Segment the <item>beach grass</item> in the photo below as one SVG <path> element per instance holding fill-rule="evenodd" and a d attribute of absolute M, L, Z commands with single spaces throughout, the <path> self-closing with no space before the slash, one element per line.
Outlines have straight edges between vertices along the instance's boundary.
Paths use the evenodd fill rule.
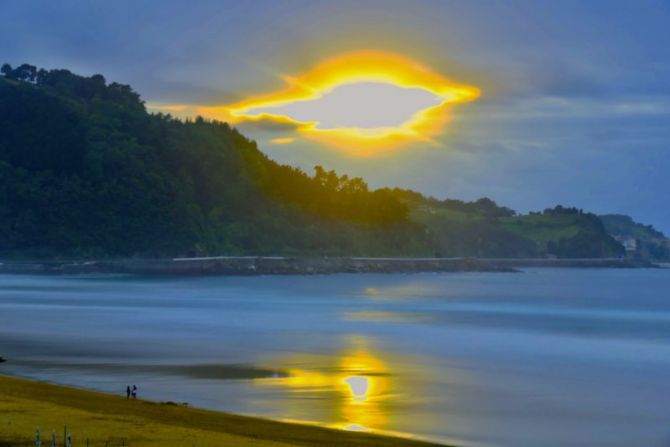
<path fill-rule="evenodd" d="M 36 426 L 41 428 L 43 446 L 50 445 L 52 430 L 56 432 L 59 446 L 62 445 L 64 426 L 72 433 L 73 445 L 77 447 L 88 445 L 114 447 L 123 445 L 131 447 L 176 446 L 233 446 L 237 447 L 340 446 L 429 447 L 438 445 L 409 439 L 331 429 L 309 425 L 282 422 L 199 409 L 179 405 L 127 399 L 121 396 L 0 375 L 0 447 L 19 446 L 34 446 Z"/>

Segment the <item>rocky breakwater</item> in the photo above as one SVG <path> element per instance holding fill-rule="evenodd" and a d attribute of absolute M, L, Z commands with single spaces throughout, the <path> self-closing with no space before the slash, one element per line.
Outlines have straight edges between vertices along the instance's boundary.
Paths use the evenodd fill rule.
<path fill-rule="evenodd" d="M 10 273 L 55 274 L 108 273 L 146 274 L 183 276 L 200 275 L 249 275 L 272 274 L 276 275 L 297 274 L 370 273 L 452 272 L 463 271 L 514 271 L 514 267 L 495 264 L 472 258 L 381 258 L 359 257 L 228 257 L 221 257 L 113 260 L 114 261 L 8 263 L 0 264 L 0 272 Z"/>

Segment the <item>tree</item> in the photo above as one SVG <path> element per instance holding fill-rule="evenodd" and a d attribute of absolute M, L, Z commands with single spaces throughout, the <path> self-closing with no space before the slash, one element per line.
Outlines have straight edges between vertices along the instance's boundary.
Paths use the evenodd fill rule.
<path fill-rule="evenodd" d="M 0 72 L 8 79 L 12 79 L 13 77 L 12 78 L 13 71 L 11 65 L 7 63 L 4 63 L 0 69 Z"/>
<path fill-rule="evenodd" d="M 37 76 L 37 69 L 35 66 L 24 63 L 15 69 L 13 73 L 14 78 L 20 81 L 35 83 Z"/>

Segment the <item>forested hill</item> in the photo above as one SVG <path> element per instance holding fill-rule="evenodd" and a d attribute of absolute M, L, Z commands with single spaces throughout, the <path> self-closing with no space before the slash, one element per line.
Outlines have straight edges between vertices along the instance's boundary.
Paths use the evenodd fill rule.
<path fill-rule="evenodd" d="M 103 76 L 80 77 L 66 70 L 40 70 L 25 64 L 14 69 L 5 63 L 0 78 L 0 258 L 53 258 L 152 257 L 201 255 L 282 254 L 400 256 L 532 256 L 599 257 L 619 254 L 622 247 L 608 236 L 599 220 L 585 213 L 567 220 L 521 216 L 487 199 L 469 203 L 452 200 L 438 201 L 413 192 L 387 189 L 370 190 L 362 179 L 345 177 L 316 166 L 314 176 L 268 159 L 251 141 L 225 123 L 197 119 L 183 121 L 164 114 L 148 114 L 141 99 L 129 86 L 107 82 Z"/>

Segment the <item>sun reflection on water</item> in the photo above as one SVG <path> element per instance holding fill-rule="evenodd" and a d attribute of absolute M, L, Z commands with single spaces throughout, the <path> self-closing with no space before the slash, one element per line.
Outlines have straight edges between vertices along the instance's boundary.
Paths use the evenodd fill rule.
<path fill-rule="evenodd" d="M 357 348 L 350 354 L 342 357 L 340 365 L 341 374 L 337 377 L 343 397 L 341 411 L 344 421 L 340 426 L 345 429 L 362 430 L 374 428 L 386 428 L 387 418 L 384 403 L 390 399 L 391 378 L 384 363 L 373 355 L 359 342 Z"/>
<path fill-rule="evenodd" d="M 369 388 L 368 378 L 363 376 L 349 376 L 344 379 L 344 382 L 350 387 L 350 391 L 354 399 L 360 401 L 366 401 Z"/>
<path fill-rule="evenodd" d="M 356 337 L 351 339 L 350 348 L 340 355 L 330 356 L 303 355 L 286 360 L 288 364 L 305 366 L 287 369 L 287 376 L 256 381 L 260 385 L 278 386 L 287 389 L 291 393 L 299 393 L 306 399 L 287 399 L 286 405 L 312 406 L 312 408 L 300 408 L 300 412 L 286 407 L 286 414 L 312 414 L 327 425 L 341 429 L 362 431 L 373 430 L 389 430 L 388 417 L 392 407 L 395 384 L 386 364 L 381 359 L 379 354 L 372 352 L 367 341 L 362 337 Z"/>

